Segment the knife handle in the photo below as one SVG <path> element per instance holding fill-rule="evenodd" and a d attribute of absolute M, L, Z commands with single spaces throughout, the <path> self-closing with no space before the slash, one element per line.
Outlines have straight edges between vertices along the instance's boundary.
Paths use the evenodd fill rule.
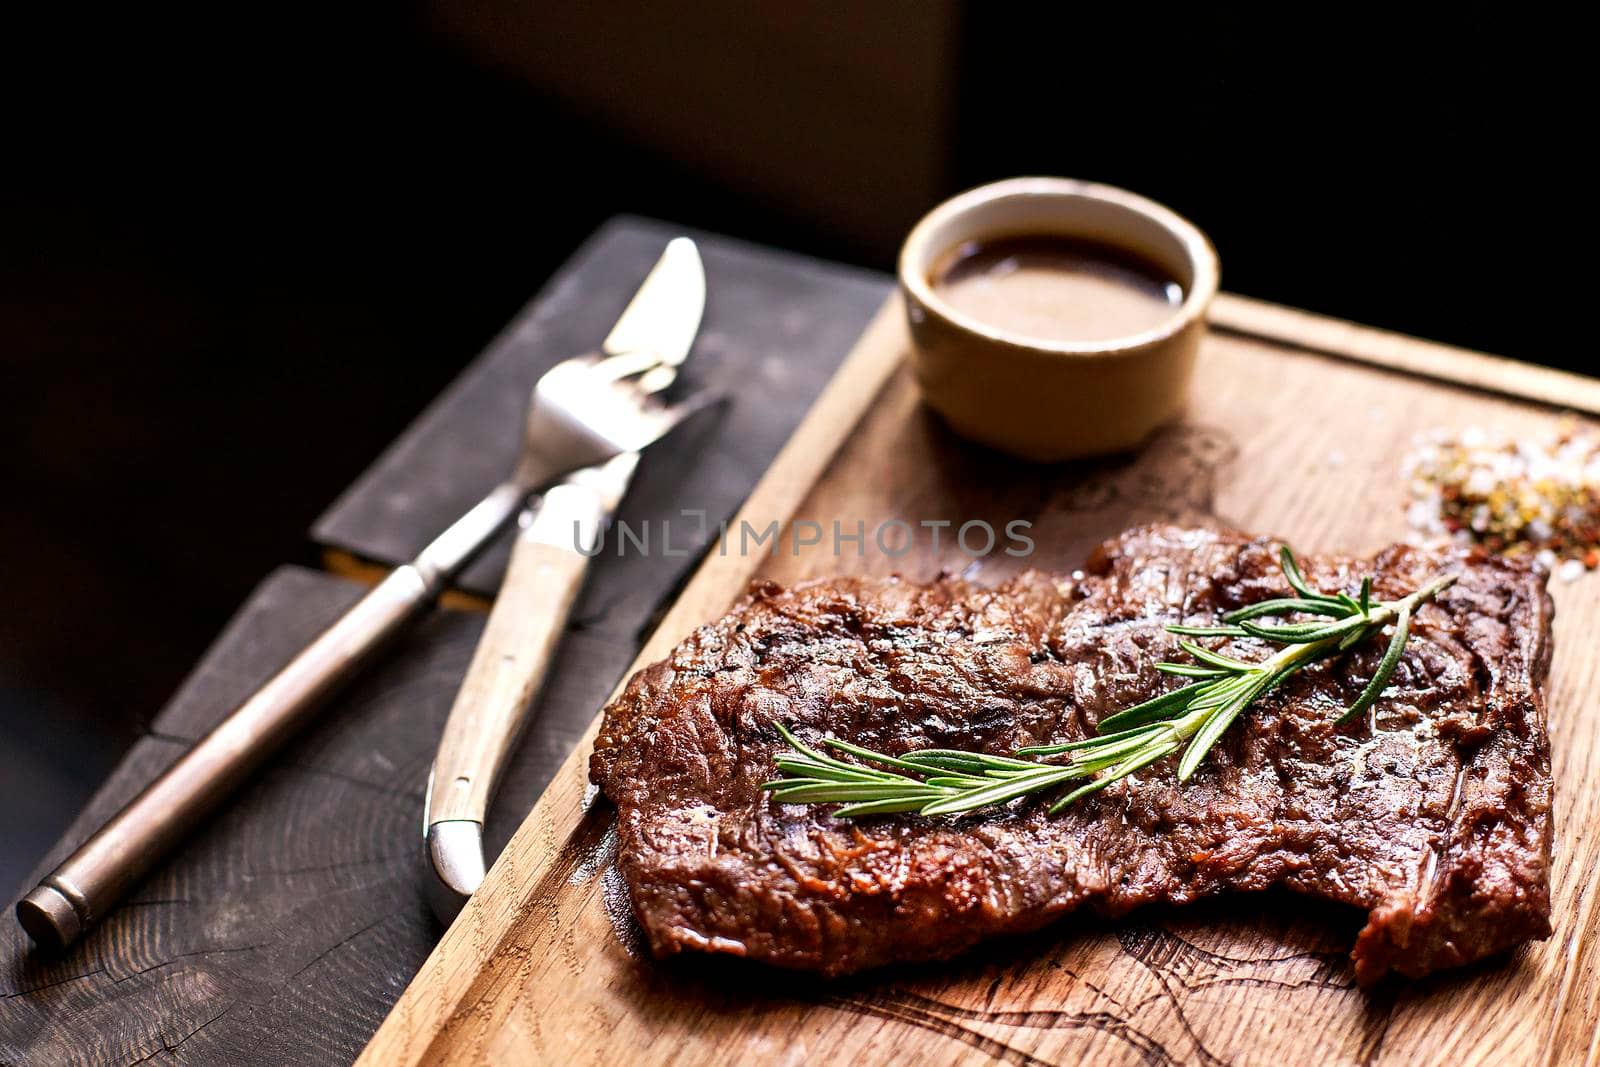
<path fill-rule="evenodd" d="M 531 705 L 552 659 L 585 576 L 606 510 L 594 490 L 564 483 L 546 492 L 536 514 L 517 533 L 507 574 L 447 720 L 430 779 L 424 826 L 456 821 L 482 823 L 505 764 L 528 719 Z"/>
<path fill-rule="evenodd" d="M 518 484 L 501 484 L 435 540 L 414 561 L 394 569 L 110 819 L 17 904 L 17 916 L 30 936 L 43 947 L 60 948 L 72 943 L 91 924 L 103 917 L 126 891 L 209 814 L 244 779 L 322 706 L 326 699 L 431 603 L 446 583 L 519 510 L 527 494 Z"/>
<path fill-rule="evenodd" d="M 35 941 L 54 948 L 68 945 L 89 925 L 101 918 L 146 870 L 189 832 L 338 686 L 431 600 L 429 590 L 416 568 L 407 565 L 392 572 L 166 770 L 72 854 L 18 904 L 18 917 Z"/>

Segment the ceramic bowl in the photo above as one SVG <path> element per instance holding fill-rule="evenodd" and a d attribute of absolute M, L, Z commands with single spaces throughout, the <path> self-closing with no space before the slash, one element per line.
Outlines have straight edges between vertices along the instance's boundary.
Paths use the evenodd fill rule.
<path fill-rule="evenodd" d="M 1217 257 L 1206 235 L 1187 220 L 1151 200 L 1111 186 L 1061 178 L 1031 177 L 1002 181 L 970 190 L 936 207 L 915 226 L 901 249 L 898 273 L 912 337 L 914 371 L 926 402 L 964 437 L 1027 459 L 1046 462 L 1130 449 L 1181 412 L 1220 272 Z M 952 250 L 968 242 L 1039 234 L 1089 239 L 1128 250 L 1164 269 L 1182 286 L 1184 297 L 1168 320 L 1145 332 L 1106 341 L 1048 341 L 1013 333 L 961 312 L 939 297 L 929 273 Z"/>

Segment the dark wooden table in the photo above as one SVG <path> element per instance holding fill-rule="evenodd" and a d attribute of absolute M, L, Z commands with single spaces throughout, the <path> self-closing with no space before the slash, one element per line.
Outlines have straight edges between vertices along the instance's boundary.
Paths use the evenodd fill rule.
<path fill-rule="evenodd" d="M 195 838 L 133 893 L 128 902 L 67 954 L 36 954 L 10 917 L 0 921 L 0 1064 L 344 1063 L 356 1056 L 441 933 L 423 900 L 419 852 L 422 794 L 437 737 L 483 622 L 479 612 L 445 609 L 428 618 L 325 711 L 318 724 L 283 751 Z M 665 604 L 712 541 L 717 522 L 733 513 L 886 295 L 888 278 L 692 232 L 700 240 L 708 276 L 708 308 L 687 377 L 728 393 L 734 402 L 649 454 L 619 517 L 633 525 L 671 523 L 671 554 L 608 551 L 595 562 L 531 727 L 507 775 L 488 827 L 489 846 L 498 852 L 615 684 Z M 621 217 L 595 235 L 486 351 L 315 525 L 312 536 L 336 559 L 383 567 L 408 556 L 497 480 L 510 461 L 528 390 L 545 367 L 597 344 L 676 227 Z M 43 874 L 362 591 L 355 580 L 284 566 L 263 582 L 36 873 Z M 462 578 L 465 591 L 491 596 L 506 560 L 502 544 Z"/>

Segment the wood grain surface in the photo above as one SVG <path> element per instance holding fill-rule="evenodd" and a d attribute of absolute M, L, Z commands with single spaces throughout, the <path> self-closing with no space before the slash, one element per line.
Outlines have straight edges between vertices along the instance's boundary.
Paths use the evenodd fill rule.
<path fill-rule="evenodd" d="M 1476 351 L 1444 345 L 1229 293 L 1218 295 L 1209 317 L 1212 328 L 1345 359 L 1366 362 L 1381 368 L 1402 371 L 1411 375 L 1593 415 L 1600 415 L 1600 380 Z M 1542 353 L 1528 352 L 1523 358 L 1537 359 Z"/>
<path fill-rule="evenodd" d="M 642 951 L 613 861 L 612 809 L 586 782 L 591 733 L 558 775 L 365 1051 L 362 1063 L 881 1062 L 957 1063 L 982 1056 L 1010 1063 L 1593 1063 L 1597 1013 L 1594 888 L 1600 865 L 1600 802 L 1588 784 L 1600 770 L 1600 657 L 1586 635 L 1600 625 L 1600 577 L 1555 586 L 1555 663 L 1547 692 L 1557 788 L 1554 936 L 1496 960 L 1420 982 L 1389 980 L 1370 992 L 1357 989 L 1346 958 L 1360 914 L 1279 894 L 1139 913 L 1119 923 L 1079 915 L 1032 936 L 997 942 L 949 964 L 896 968 L 831 983 L 719 959 L 654 962 Z M 1268 314 L 1207 339 L 1189 414 L 1132 455 L 1057 467 L 1034 467 L 960 443 L 922 409 L 902 359 L 905 341 L 898 308 L 890 302 L 740 513 L 755 527 L 797 519 L 874 526 L 885 519 L 1032 520 L 1033 558 L 967 555 L 950 536 L 893 560 L 872 549 L 835 555 L 826 544 L 792 553 L 710 555 L 646 646 L 640 664 L 657 659 L 697 624 L 721 613 L 756 575 L 787 583 L 820 573 L 900 573 L 921 579 L 949 569 L 992 583 L 1025 565 L 1070 570 L 1094 544 L 1133 523 L 1161 519 L 1217 523 L 1283 536 L 1304 552 L 1370 551 L 1406 535 L 1398 461 L 1417 430 L 1475 425 L 1497 432 L 1550 432 L 1558 417 L 1550 404 L 1511 399 L 1524 383 L 1541 399 L 1583 395 L 1584 379 L 1570 378 L 1550 396 L 1548 375 L 1505 362 L 1471 362 L 1459 368 L 1467 386 L 1445 385 L 1453 352 L 1406 339 L 1407 358 L 1388 361 L 1375 345 L 1339 355 L 1337 324 L 1311 316 Z M 1414 374 L 1419 353 L 1437 373 Z"/>
<path fill-rule="evenodd" d="M 442 724 L 449 692 L 429 681 L 464 669 L 482 619 L 451 614 L 430 618 L 325 712 L 320 724 L 287 750 L 174 860 L 154 874 L 90 936 L 61 957 L 34 952 L 15 922 L 0 923 L 0 1057 L 4 1064 L 128 1063 L 166 1058 L 196 1062 L 304 1062 L 349 1057 L 387 1007 L 401 974 L 383 973 L 393 958 L 420 958 L 437 934 L 414 887 L 422 789 L 430 752 L 416 743 L 412 722 Z M 354 599 L 362 587 L 296 568 L 285 568 L 266 580 L 37 873 L 43 873 Z"/>

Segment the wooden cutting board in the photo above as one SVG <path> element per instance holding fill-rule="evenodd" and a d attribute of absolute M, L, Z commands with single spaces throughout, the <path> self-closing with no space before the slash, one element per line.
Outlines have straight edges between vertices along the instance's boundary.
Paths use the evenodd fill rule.
<path fill-rule="evenodd" d="M 1282 893 L 1148 912 L 1114 923 L 1083 914 L 1029 937 L 994 943 L 949 964 L 897 968 L 830 983 L 729 960 L 652 961 L 641 949 L 614 860 L 613 810 L 586 781 L 592 727 L 368 1046 L 364 1063 L 954 1062 L 986 1057 L 1013 1063 L 1594 1063 L 1600 1002 L 1595 945 L 1600 824 L 1600 704 L 1600 574 L 1552 587 L 1557 604 L 1554 666 L 1547 691 L 1557 787 L 1554 936 L 1496 961 L 1419 982 L 1392 980 L 1369 992 L 1356 989 L 1346 956 L 1363 915 Z M 969 557 L 947 532 L 936 552 L 926 536 L 901 558 L 822 545 L 776 555 L 710 554 L 644 649 L 638 666 L 658 659 L 697 625 L 722 613 L 755 576 L 787 582 L 834 571 L 931 577 L 943 567 L 994 583 L 1023 566 L 1071 570 L 1093 545 L 1133 523 L 1162 519 L 1220 522 L 1284 537 L 1303 552 L 1370 551 L 1406 535 L 1398 465 L 1415 432 L 1442 427 L 1549 433 L 1565 408 L 1600 415 L 1600 382 L 1515 364 L 1237 298 L 1220 297 L 1200 363 L 1188 416 L 1131 457 L 1054 467 L 1026 465 L 959 442 L 922 408 L 903 358 L 907 340 L 896 300 L 884 308 L 742 510 L 753 528 L 798 519 L 872 529 L 885 520 L 1032 520 L 1033 558 Z"/>

